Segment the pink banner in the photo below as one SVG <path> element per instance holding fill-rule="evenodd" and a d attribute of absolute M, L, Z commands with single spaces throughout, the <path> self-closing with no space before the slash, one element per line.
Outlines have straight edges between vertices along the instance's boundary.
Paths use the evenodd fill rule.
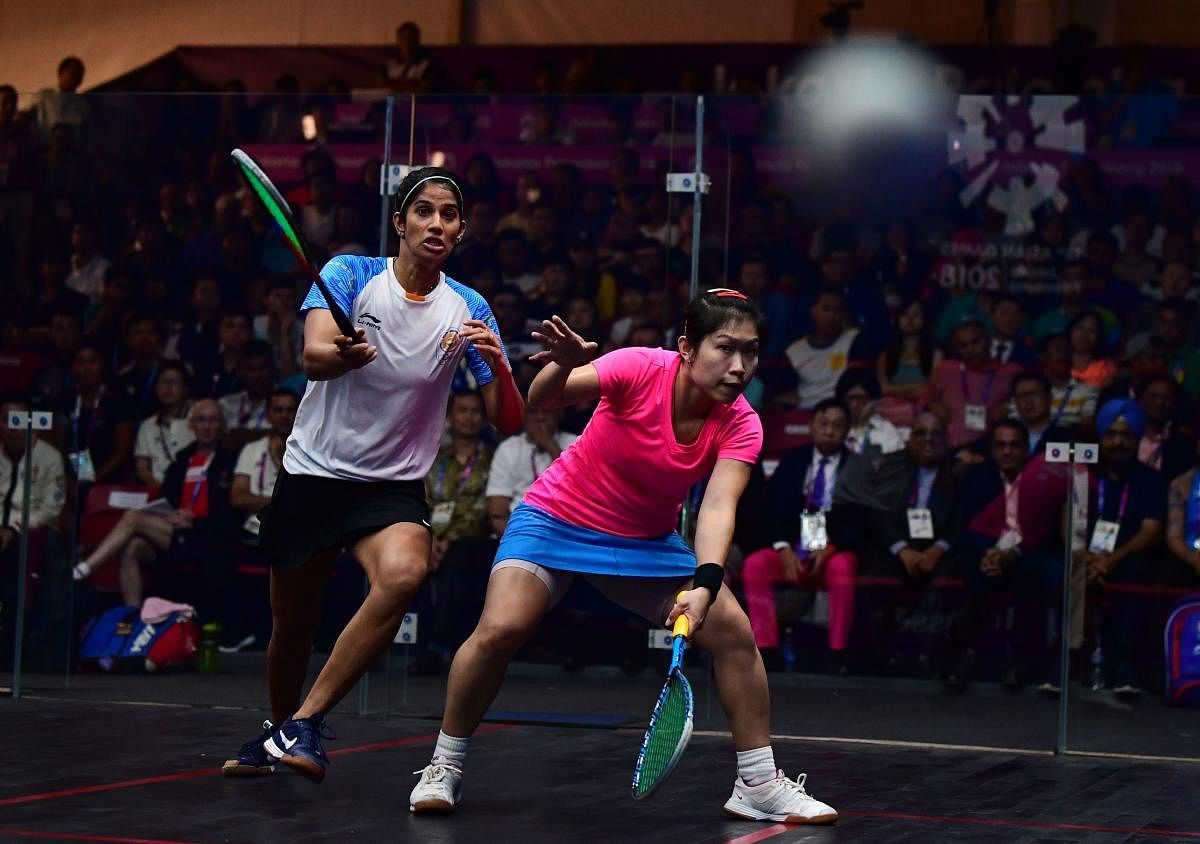
<path fill-rule="evenodd" d="M 418 143 L 416 154 L 417 161 L 435 160 L 439 153 L 446 167 L 460 173 L 471 156 L 482 152 L 492 157 L 506 185 L 525 172 L 547 176 L 554 166 L 564 162 L 577 166 L 586 184 L 607 184 L 611 158 L 618 148 L 612 144 L 526 145 L 509 143 L 469 144 Z M 1096 150 L 1089 155 L 1098 162 L 1109 186 L 1116 189 L 1136 184 L 1158 190 L 1169 176 L 1181 177 L 1193 183 L 1200 183 L 1200 150 L 1172 149 L 1168 150 Z M 810 166 L 796 147 L 758 146 L 751 149 L 762 185 L 795 188 L 808 182 Z M 246 149 L 260 161 L 272 179 L 284 184 L 296 184 L 302 180 L 300 161 L 308 145 L 250 145 Z M 372 144 L 334 144 L 327 147 L 337 163 L 339 183 L 355 183 L 364 162 L 380 158 L 380 147 Z M 1052 164 L 1063 173 L 1068 162 L 1065 154 L 1040 152 L 1035 155 L 1006 156 L 992 178 L 992 183 L 1006 183 L 1010 176 L 1032 176 L 1028 166 L 1032 162 Z M 637 155 L 643 184 L 651 182 L 659 165 L 668 160 L 668 150 L 662 146 L 641 145 L 630 147 Z M 727 156 L 724 147 L 705 148 L 703 166 L 716 182 L 723 179 Z M 675 149 L 674 169 L 681 173 L 692 167 L 694 156 L 690 146 Z M 579 120 L 593 119 L 585 114 Z"/>

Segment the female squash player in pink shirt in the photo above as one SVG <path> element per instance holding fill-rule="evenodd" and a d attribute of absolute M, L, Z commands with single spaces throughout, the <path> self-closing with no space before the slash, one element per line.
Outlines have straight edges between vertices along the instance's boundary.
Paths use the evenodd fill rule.
<path fill-rule="evenodd" d="M 577 575 L 585 578 L 608 598 L 651 621 L 671 626 L 678 613 L 688 615 L 695 642 L 712 654 L 719 696 L 731 726 L 738 759 L 738 776 L 725 810 L 742 818 L 795 823 L 833 823 L 837 812 L 804 792 L 805 774 L 791 780 L 776 768 L 770 743 L 768 680 L 745 613 L 722 580 L 734 526 L 735 510 L 762 445 L 762 423 L 742 395 L 756 368 L 765 325 L 758 308 L 740 292 L 721 289 L 701 294 L 689 304 L 677 352 L 644 348 L 620 349 L 588 363 L 595 349 L 556 316 L 534 335 L 546 348 L 533 358 L 546 364 L 529 389 L 529 408 L 601 401 L 584 433 L 534 483 L 512 515 L 497 552 L 481 621 L 453 660 L 441 733 L 432 759 L 409 798 L 413 812 L 450 812 L 459 803 L 467 742 L 498 691 L 509 661 Z M 694 552 L 673 529 L 689 487 L 711 474 L 698 518 Z"/>

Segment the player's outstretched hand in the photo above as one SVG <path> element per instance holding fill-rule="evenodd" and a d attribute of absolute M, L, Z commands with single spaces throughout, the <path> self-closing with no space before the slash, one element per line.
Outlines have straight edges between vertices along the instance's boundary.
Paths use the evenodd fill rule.
<path fill-rule="evenodd" d="M 377 355 L 377 348 L 366 343 L 365 329 L 357 328 L 353 339 L 340 335 L 334 338 L 334 343 L 337 349 L 337 353 L 347 370 L 361 368 L 375 359 Z"/>
<path fill-rule="evenodd" d="M 486 325 L 482 320 L 470 319 L 464 322 L 463 339 L 473 344 L 475 349 L 484 359 L 494 374 L 501 372 L 506 366 L 504 358 L 503 348 L 499 336 Z"/>
<path fill-rule="evenodd" d="M 681 613 L 687 615 L 690 627 L 688 637 L 691 638 L 702 627 L 712 600 L 710 590 L 706 587 L 698 587 L 684 592 L 674 604 L 666 620 L 667 629 L 673 628 L 675 621 Z"/>
<path fill-rule="evenodd" d="M 570 370 L 590 362 L 599 345 L 595 342 L 587 341 L 574 331 L 559 316 L 555 315 L 550 319 L 542 321 L 542 331 L 532 331 L 532 337 L 544 346 L 544 350 L 530 356 L 530 360 L 536 362 L 552 362 Z"/>

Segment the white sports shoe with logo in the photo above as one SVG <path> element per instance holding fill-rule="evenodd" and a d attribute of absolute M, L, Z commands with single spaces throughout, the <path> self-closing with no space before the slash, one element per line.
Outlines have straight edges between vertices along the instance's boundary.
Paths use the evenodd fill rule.
<path fill-rule="evenodd" d="M 838 818 L 837 812 L 831 807 L 808 795 L 804 787 L 807 775 L 802 772 L 796 780 L 787 778 L 782 771 L 778 771 L 776 778 L 754 786 L 747 785 L 740 777 L 735 780 L 732 795 L 723 807 L 729 814 L 746 819 L 798 824 L 826 825 L 834 823 Z"/>
<path fill-rule="evenodd" d="M 452 813 L 461 799 L 462 781 L 463 774 L 461 770 L 448 765 L 431 763 L 422 770 L 413 772 L 422 776 L 410 795 L 410 813 Z"/>

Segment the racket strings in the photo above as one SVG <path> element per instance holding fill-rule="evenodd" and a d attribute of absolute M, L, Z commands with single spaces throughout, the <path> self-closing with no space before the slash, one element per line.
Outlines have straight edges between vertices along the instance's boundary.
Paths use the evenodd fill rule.
<path fill-rule="evenodd" d="M 645 792 L 655 787 L 669 772 L 677 757 L 680 744 L 685 740 L 690 706 L 684 680 L 677 676 L 671 681 L 666 695 L 653 717 L 653 722 L 648 731 L 645 753 L 638 786 L 639 792 Z"/>

